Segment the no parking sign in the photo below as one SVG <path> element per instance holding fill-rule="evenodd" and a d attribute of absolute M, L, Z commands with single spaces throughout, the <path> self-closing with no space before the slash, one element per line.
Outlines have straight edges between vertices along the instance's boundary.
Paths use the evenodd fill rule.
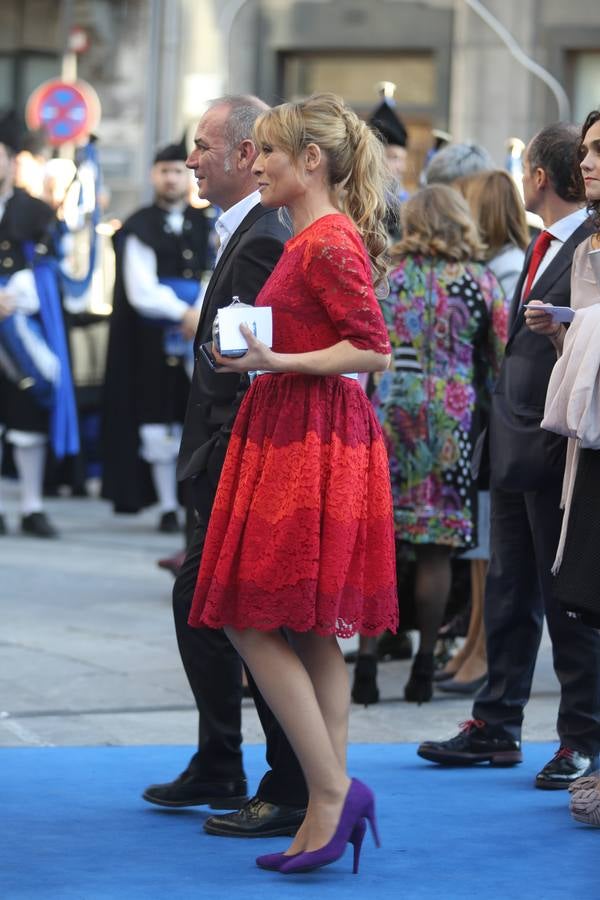
<path fill-rule="evenodd" d="M 52 79 L 40 85 L 31 95 L 26 106 L 26 119 L 29 129 L 43 128 L 51 144 L 55 146 L 74 141 L 87 135 L 97 127 L 100 117 L 100 104 L 96 93 L 90 85 L 81 80 L 71 83 L 56 79 Z"/>

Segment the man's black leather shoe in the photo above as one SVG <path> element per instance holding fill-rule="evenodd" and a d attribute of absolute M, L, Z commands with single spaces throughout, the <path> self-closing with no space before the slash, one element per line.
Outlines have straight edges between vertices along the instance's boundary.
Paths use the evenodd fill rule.
<path fill-rule="evenodd" d="M 58 537 L 58 533 L 44 512 L 35 512 L 22 517 L 21 522 L 21 529 L 23 533 L 37 537 L 44 538 L 54 538 Z"/>
<path fill-rule="evenodd" d="M 422 743 L 417 750 L 418 755 L 426 760 L 449 766 L 465 766 L 488 761 L 492 766 L 511 766 L 522 762 L 522 755 L 520 741 L 514 740 L 503 728 L 489 725 L 481 720 L 475 719 L 462 723 L 460 733 L 447 741 L 427 741 Z"/>
<path fill-rule="evenodd" d="M 554 756 L 535 777 L 535 784 L 537 788 L 550 790 L 567 789 L 578 778 L 589 775 L 598 768 L 598 757 L 592 757 L 581 754 L 573 749 L 561 746 Z"/>
<path fill-rule="evenodd" d="M 239 809 L 247 802 L 247 783 L 245 779 L 235 781 L 211 782 L 203 779 L 187 770 L 171 782 L 149 786 L 142 795 L 143 799 L 151 803 L 164 807 L 175 808 L 206 805 L 214 809 Z"/>
<path fill-rule="evenodd" d="M 261 800 L 256 796 L 251 799 L 237 812 L 221 816 L 212 816 L 207 819 L 204 825 L 204 829 L 207 833 L 220 836 L 253 838 L 286 835 L 293 836 L 301 825 L 306 813 L 306 809 L 283 805 L 277 805 Z"/>

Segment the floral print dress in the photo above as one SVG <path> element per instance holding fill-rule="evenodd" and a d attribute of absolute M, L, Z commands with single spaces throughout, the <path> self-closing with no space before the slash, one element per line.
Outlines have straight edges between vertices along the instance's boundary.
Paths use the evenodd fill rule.
<path fill-rule="evenodd" d="M 495 276 L 480 263 L 458 263 L 436 258 L 406 256 L 390 275 L 390 295 L 381 303 L 393 351 L 390 369 L 378 377 L 372 401 L 384 433 L 390 463 L 396 539 L 416 544 L 430 543 L 465 550 L 476 543 L 476 488 L 471 473 L 471 457 L 489 395 L 500 366 L 507 333 L 507 303 Z"/>

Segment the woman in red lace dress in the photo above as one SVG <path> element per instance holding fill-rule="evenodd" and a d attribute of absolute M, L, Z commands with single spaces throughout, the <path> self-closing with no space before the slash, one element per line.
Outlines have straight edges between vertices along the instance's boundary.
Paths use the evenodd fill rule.
<path fill-rule="evenodd" d="M 288 852 L 259 858 L 261 867 L 303 871 L 338 859 L 349 840 L 359 849 L 364 831 L 363 819 L 372 817 L 373 797 L 365 786 L 347 777 L 345 766 L 349 701 L 348 673 L 335 635 L 374 634 L 397 627 L 392 507 L 387 456 L 379 425 L 354 372 L 380 371 L 388 366 L 390 346 L 372 283 L 384 280 L 385 169 L 381 144 L 368 127 L 334 95 L 317 95 L 300 103 L 283 105 L 265 113 L 258 121 L 255 135 L 260 152 L 254 166 L 263 205 L 288 208 L 295 233 L 256 302 L 273 308 L 274 339 L 272 351 L 243 329 L 250 350 L 236 361 L 216 356 L 225 371 L 258 371 L 237 415 L 212 513 L 190 618 L 190 626 L 224 628 L 283 727 L 302 765 L 310 795 L 306 818 Z"/>

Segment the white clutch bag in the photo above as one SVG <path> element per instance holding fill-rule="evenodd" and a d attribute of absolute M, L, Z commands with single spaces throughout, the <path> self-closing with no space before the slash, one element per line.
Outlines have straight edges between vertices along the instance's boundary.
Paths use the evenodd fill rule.
<path fill-rule="evenodd" d="M 248 349 L 247 343 L 240 330 L 240 324 L 246 324 L 250 329 L 256 338 L 270 348 L 272 344 L 272 307 L 255 307 L 249 304 L 241 302 L 238 297 L 234 297 L 230 305 L 219 310 L 214 320 L 212 333 L 215 346 L 222 356 L 238 357 L 244 355 Z"/>

